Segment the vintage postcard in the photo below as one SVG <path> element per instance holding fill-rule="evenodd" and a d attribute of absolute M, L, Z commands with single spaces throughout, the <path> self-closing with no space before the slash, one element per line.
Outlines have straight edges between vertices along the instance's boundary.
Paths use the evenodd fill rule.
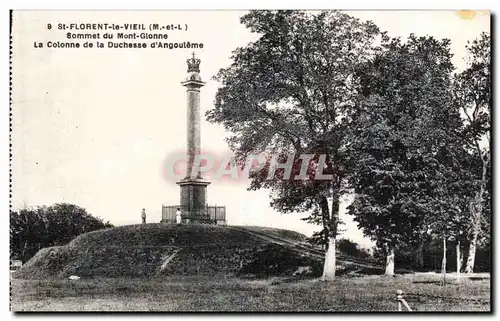
<path fill-rule="evenodd" d="M 491 311 L 492 223 L 491 118 L 491 15 L 489 11 L 344 11 L 260 10 L 240 11 L 120 10 L 92 11 L 14 10 L 10 12 L 11 121 L 10 306 L 13 312 L 63 311 L 258 312 L 414 312 Z"/>

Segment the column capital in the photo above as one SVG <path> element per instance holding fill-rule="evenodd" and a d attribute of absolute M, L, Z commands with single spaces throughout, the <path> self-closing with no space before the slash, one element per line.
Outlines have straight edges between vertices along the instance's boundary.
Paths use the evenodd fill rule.
<path fill-rule="evenodd" d="M 186 80 L 182 82 L 181 81 L 181 85 L 187 87 L 189 91 L 189 89 L 198 89 L 202 87 L 207 83 L 200 80 Z"/>
<path fill-rule="evenodd" d="M 185 80 L 181 82 L 181 85 L 188 87 L 191 87 L 198 88 L 202 87 L 207 83 L 203 81 L 202 82 L 201 78 L 198 73 L 192 72 L 192 73 L 188 75 L 188 76 Z"/>

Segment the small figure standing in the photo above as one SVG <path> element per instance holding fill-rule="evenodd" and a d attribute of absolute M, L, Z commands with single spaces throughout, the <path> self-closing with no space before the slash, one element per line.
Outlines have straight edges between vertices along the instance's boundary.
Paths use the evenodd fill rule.
<path fill-rule="evenodd" d="M 143 207 L 141 216 L 142 220 L 142 224 L 146 224 L 146 213 L 144 208 Z"/>
<path fill-rule="evenodd" d="M 182 217 L 181 213 L 180 208 L 177 208 L 176 215 L 176 221 L 177 225 L 180 225 L 182 222 Z"/>

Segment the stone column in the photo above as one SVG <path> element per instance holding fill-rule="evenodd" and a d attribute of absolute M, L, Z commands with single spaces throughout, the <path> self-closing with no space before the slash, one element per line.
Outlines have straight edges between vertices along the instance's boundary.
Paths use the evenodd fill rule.
<path fill-rule="evenodd" d="M 187 151 L 189 156 L 189 160 L 187 168 L 186 178 L 189 178 L 193 174 L 192 172 L 194 157 L 200 153 L 201 144 L 200 133 L 200 88 L 204 86 L 205 82 L 201 82 L 201 79 L 198 73 L 193 72 L 189 75 L 193 80 L 187 80 L 182 83 L 187 89 Z M 198 171 L 190 178 L 194 179 L 202 177 Z"/>
<path fill-rule="evenodd" d="M 192 58 L 187 60 L 188 68 L 188 77 L 181 84 L 186 87 L 187 93 L 187 153 L 189 157 L 186 175 L 184 179 L 177 183 L 181 188 L 181 210 L 184 223 L 196 223 L 204 220 L 206 200 L 206 188 L 211 182 L 204 181 L 199 170 L 192 175 L 193 163 L 195 156 L 200 153 L 201 145 L 200 120 L 200 89 L 206 84 L 201 79 L 199 72 L 200 60 L 195 58 L 194 53 Z"/>

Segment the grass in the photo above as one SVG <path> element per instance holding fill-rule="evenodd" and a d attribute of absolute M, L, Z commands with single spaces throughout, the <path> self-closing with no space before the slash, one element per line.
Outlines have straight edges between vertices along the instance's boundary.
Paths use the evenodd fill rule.
<path fill-rule="evenodd" d="M 307 252 L 297 250 L 286 243 L 275 244 L 273 239 L 264 236 L 278 237 L 293 244 L 303 239 L 300 233 L 279 229 L 252 227 L 240 227 L 236 229 L 227 227 L 200 225 L 183 226 L 159 224 L 125 226 L 92 232 L 79 236 L 67 245 L 42 249 L 15 274 L 15 278 L 30 279 L 53 278 L 66 278 L 70 276 L 111 278 L 115 277 L 146 278 L 160 275 L 199 275 L 216 276 L 220 274 L 233 275 L 253 274 L 260 276 L 291 276 L 301 268 L 314 276 L 322 275 L 323 255 L 311 255 Z M 338 260 L 339 274 L 345 274 L 360 269 L 357 265 L 346 261 L 343 257 L 339 256 Z M 165 259 L 176 252 L 165 268 L 161 268 Z M 365 265 L 371 267 L 372 262 L 364 260 Z M 380 273 L 380 269 L 375 269 L 372 273 Z M 361 273 L 367 274 L 366 266 Z M 257 234 L 245 231 L 258 232 Z"/>
<path fill-rule="evenodd" d="M 236 226 L 234 227 L 245 229 L 249 231 L 252 231 L 266 234 L 271 236 L 283 238 L 298 242 L 305 242 L 308 238 L 304 235 L 295 231 L 288 230 L 284 229 L 266 227 L 258 226 Z"/>
<path fill-rule="evenodd" d="M 397 304 L 395 300 L 396 290 L 400 289 L 404 291 L 408 303 L 414 311 L 489 311 L 489 279 L 470 280 L 465 278 L 459 283 L 448 284 L 444 287 L 433 281 L 437 281 L 439 276 L 406 275 L 394 277 L 375 276 L 350 278 L 340 277 L 332 282 L 322 282 L 315 279 L 294 279 L 272 278 L 252 280 L 244 280 L 233 277 L 183 276 L 173 276 L 158 278 L 97 278 L 72 281 L 65 279 L 28 280 L 12 279 L 12 311 L 309 311 L 397 311 Z"/>
<path fill-rule="evenodd" d="M 124 226 L 91 232 L 79 236 L 67 245 L 42 249 L 13 276 L 22 279 L 65 278 L 73 274 L 81 277 L 122 278 L 148 278 L 160 275 L 168 276 L 179 275 L 199 275 L 216 276 L 220 274 L 233 275 L 252 274 L 260 276 L 291 276 L 302 267 L 315 277 L 321 275 L 323 255 L 314 255 L 293 249 L 293 244 L 306 238 L 302 234 L 287 230 L 259 227 L 240 227 L 234 228 L 209 225 L 187 225 L 148 224 Z M 349 273 L 359 268 L 339 256 L 338 260 L 339 274 Z M 175 257 L 162 269 L 163 261 L 174 253 Z M 273 238 L 277 237 L 290 243 L 274 243 Z M 371 266 L 372 262 L 366 261 L 367 266 Z M 373 273 L 381 273 L 378 269 Z"/>
<path fill-rule="evenodd" d="M 410 306 L 417 311 L 489 311 L 489 280 L 465 278 L 459 283 L 452 281 L 444 287 L 439 284 L 439 274 L 411 274 L 390 278 L 378 275 L 360 276 L 368 268 L 380 273 L 369 261 L 362 262 L 364 270 L 360 273 L 360 266 L 339 257 L 337 278 L 334 282 L 323 283 L 312 277 L 321 275 L 322 265 L 321 255 L 307 255 L 284 242 L 274 242 L 272 237 L 289 240 L 292 245 L 303 238 L 301 234 L 285 230 L 257 227 L 229 227 L 198 225 L 183 226 L 159 224 L 125 226 L 92 232 L 81 235 L 65 246 L 46 248 L 40 251 L 18 271 L 12 274 L 11 287 L 11 302 L 13 311 L 309 311 L 393 311 L 397 309 L 396 290 L 402 289 Z M 313 271 L 306 276 L 293 276 L 302 266 Z M 74 281 L 68 280 L 69 275 L 77 275 L 83 278 Z M 171 255 L 173 259 L 162 268 L 162 262 Z"/>
<path fill-rule="evenodd" d="M 44 278 L 63 278 L 73 275 L 85 277 L 151 277 L 159 273 L 163 260 L 175 251 L 179 250 L 176 256 L 161 273 L 165 275 L 213 275 L 221 273 L 236 273 L 245 264 L 250 262 L 261 251 L 271 244 L 249 234 L 218 226 L 197 225 L 183 226 L 159 224 L 125 226 L 92 232 L 81 235 L 65 246 L 53 247 L 42 249 L 16 273 L 15 278 L 37 279 Z"/>
<path fill-rule="evenodd" d="M 226 244 L 247 244 L 255 241 L 255 239 L 248 235 L 236 232 L 223 226 L 209 225 L 180 225 L 182 226 L 158 223 L 121 226 L 103 230 L 94 231 L 80 235 L 67 245 L 71 247 L 87 247 L 118 246 L 122 247 L 143 246 L 194 246 Z"/>

